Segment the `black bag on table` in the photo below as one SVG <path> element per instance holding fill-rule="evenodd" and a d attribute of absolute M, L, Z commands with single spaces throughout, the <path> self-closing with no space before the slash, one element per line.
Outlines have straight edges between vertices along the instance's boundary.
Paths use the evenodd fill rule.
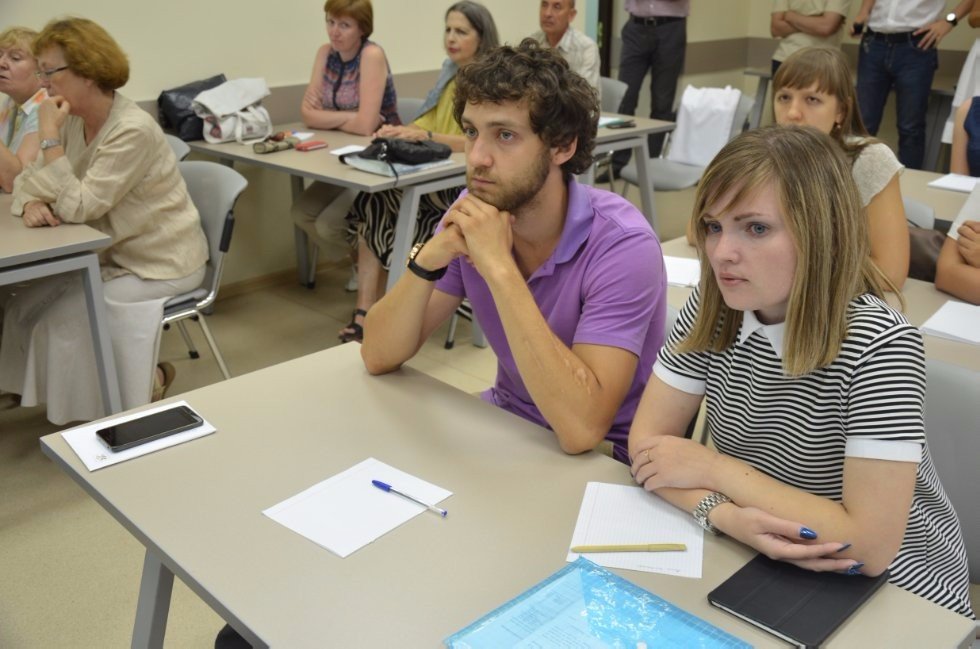
<path fill-rule="evenodd" d="M 375 138 L 370 145 L 355 155 L 363 158 L 395 163 L 414 165 L 441 160 L 448 158 L 452 152 L 451 148 L 447 145 L 430 140 L 410 140 L 395 138 Z"/>
<path fill-rule="evenodd" d="M 163 91 L 158 98 L 158 114 L 159 120 L 164 130 L 175 135 L 182 140 L 187 141 L 199 140 L 203 138 L 203 120 L 194 113 L 191 105 L 194 98 L 200 93 L 215 87 L 225 82 L 226 78 L 223 73 L 209 78 L 196 81 L 171 89 Z"/>

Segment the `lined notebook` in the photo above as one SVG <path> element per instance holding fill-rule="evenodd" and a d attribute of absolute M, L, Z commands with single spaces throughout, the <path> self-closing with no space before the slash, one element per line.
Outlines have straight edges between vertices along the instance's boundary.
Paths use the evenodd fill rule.
<path fill-rule="evenodd" d="M 840 626 L 877 590 L 887 581 L 888 571 L 874 578 L 805 570 L 785 562 L 772 560 L 762 555 L 758 555 L 708 595 L 710 603 L 799 647 L 818 647 Z"/>

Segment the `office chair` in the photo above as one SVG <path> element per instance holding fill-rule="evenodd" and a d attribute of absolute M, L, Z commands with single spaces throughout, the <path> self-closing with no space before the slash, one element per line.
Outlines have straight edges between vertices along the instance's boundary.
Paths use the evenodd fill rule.
<path fill-rule="evenodd" d="M 183 160 L 190 154 L 190 147 L 182 140 L 171 134 L 163 134 L 174 153 L 178 161 L 178 162 Z"/>
<path fill-rule="evenodd" d="M 980 425 L 975 408 L 980 401 L 980 372 L 934 359 L 927 359 L 927 388 L 925 404 L 925 423 L 928 446 L 936 471 L 957 514 L 965 543 L 971 583 L 980 585 L 980 483 L 977 461 L 980 456 Z M 972 647 L 980 649 L 980 622 L 976 631 L 978 640 Z"/>
<path fill-rule="evenodd" d="M 397 108 L 398 114 L 403 124 L 407 125 L 411 123 L 419 116 L 419 112 L 424 102 L 422 98 L 402 97 L 397 98 Z"/>
<path fill-rule="evenodd" d="M 608 77 L 600 77 L 600 108 L 603 113 L 617 113 L 623 97 L 628 87 L 627 83 Z M 609 169 L 612 160 L 613 152 L 609 152 L 599 156 L 595 162 L 595 172 L 598 177 L 601 169 Z M 609 191 L 615 191 L 614 180 L 610 172 L 609 177 Z"/>
<path fill-rule="evenodd" d="M 177 164 L 187 186 L 188 192 L 200 215 L 202 227 L 208 242 L 209 255 L 204 279 L 200 287 L 187 293 L 173 297 L 164 304 L 163 323 L 166 330 L 172 322 L 176 324 L 188 348 L 190 357 L 196 359 L 199 355 L 182 320 L 190 318 L 198 322 L 224 378 L 231 378 L 228 369 L 206 322 L 204 311 L 214 303 L 219 289 L 225 254 L 229 249 L 234 223 L 233 208 L 238 198 L 247 186 L 247 181 L 240 174 L 229 167 L 217 163 L 204 161 L 184 161 Z"/>
<path fill-rule="evenodd" d="M 645 180 L 653 185 L 654 191 L 677 191 L 696 185 L 703 174 L 705 167 L 698 165 L 685 164 L 667 159 L 662 152 L 661 157 L 650 159 L 647 164 L 649 178 Z M 739 99 L 735 112 L 729 137 L 729 141 L 742 132 L 755 100 L 743 93 Z M 620 194 L 625 195 L 628 184 L 638 185 L 639 181 L 635 163 L 632 159 L 620 172 L 620 177 L 624 180 Z M 687 127 L 679 116 L 677 124 L 677 131 Z M 671 134 L 668 133 L 664 145 L 664 151 L 668 150 Z"/>

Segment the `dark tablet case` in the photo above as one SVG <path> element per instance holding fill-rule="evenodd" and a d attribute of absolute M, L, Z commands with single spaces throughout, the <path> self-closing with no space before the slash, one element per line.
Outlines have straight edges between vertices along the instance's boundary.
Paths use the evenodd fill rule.
<path fill-rule="evenodd" d="M 710 603 L 767 631 L 798 646 L 818 647 L 866 600 L 888 579 L 887 571 L 875 578 L 805 570 L 785 562 L 772 560 L 762 555 L 758 555 L 710 593 L 708 599 Z"/>

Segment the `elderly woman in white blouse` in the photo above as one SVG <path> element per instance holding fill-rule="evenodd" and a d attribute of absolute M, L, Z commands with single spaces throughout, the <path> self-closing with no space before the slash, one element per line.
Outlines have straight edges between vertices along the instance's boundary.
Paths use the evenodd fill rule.
<path fill-rule="evenodd" d="M 162 131 L 151 116 L 115 90 L 128 82 L 128 60 L 118 45 L 102 27 L 86 19 L 71 18 L 49 22 L 33 44 L 43 84 L 50 96 L 38 106 L 40 155 L 15 181 L 12 211 L 29 227 L 56 227 L 62 223 L 86 223 L 112 237 L 112 243 L 99 254 L 109 323 L 124 409 L 148 403 L 155 388 L 158 397 L 173 378 L 172 368 L 155 368 L 163 304 L 170 297 L 197 288 L 203 279 L 208 247 L 198 216 Z M 21 395 L 21 405 L 47 404 L 47 418 L 54 423 L 94 419 L 106 414 L 98 388 L 94 351 L 89 337 L 80 279 L 70 274 L 36 282 L 2 298 L 5 311 L 0 359 L 0 390 Z"/>

